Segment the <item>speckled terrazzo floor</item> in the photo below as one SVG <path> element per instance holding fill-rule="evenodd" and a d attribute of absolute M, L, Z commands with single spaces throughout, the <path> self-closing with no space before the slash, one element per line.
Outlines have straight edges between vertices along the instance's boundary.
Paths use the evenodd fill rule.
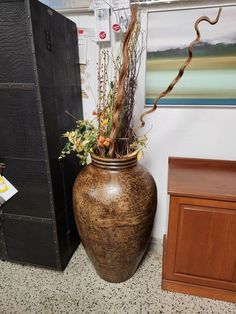
<path fill-rule="evenodd" d="M 168 292 L 162 291 L 160 287 L 161 281 L 161 258 L 153 248 L 149 250 L 143 262 L 136 273 L 131 279 L 124 283 L 118 284 L 113 284 L 107 283 L 98 277 L 86 255 L 83 246 L 80 245 L 70 262 L 64 273 L 31 267 L 18 265 L 0 261 L 0 313 L 8 314 L 15 313 L 20 314 L 37 313 L 50 314 L 65 313 L 72 314 L 87 313 L 110 314 L 114 313 L 121 314 L 126 313 L 130 314 L 137 313 L 184 313 L 188 314 L 203 313 L 214 313 L 224 314 L 231 313 L 236 314 L 236 304 L 217 301 Z"/>

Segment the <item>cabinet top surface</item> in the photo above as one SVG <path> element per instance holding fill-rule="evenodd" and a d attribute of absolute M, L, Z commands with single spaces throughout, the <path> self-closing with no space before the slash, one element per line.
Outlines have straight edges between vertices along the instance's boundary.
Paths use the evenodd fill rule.
<path fill-rule="evenodd" d="M 175 195 L 223 200 L 230 201 L 236 201 L 236 161 L 216 160 L 189 158 L 185 158 L 169 157 L 169 164 L 168 187 L 168 193 L 171 195 Z"/>

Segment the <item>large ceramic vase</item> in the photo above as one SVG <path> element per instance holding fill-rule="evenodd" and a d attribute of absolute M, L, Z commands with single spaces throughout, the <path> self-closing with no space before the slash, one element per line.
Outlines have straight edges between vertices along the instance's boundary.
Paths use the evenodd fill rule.
<path fill-rule="evenodd" d="M 73 192 L 74 212 L 78 231 L 85 249 L 99 276 L 105 280 L 111 282 L 123 282 L 130 278 L 135 272 L 144 254 L 150 239 L 157 203 L 157 190 L 155 182 L 150 173 L 141 165 L 137 161 L 136 156 L 120 159 L 112 159 L 102 158 L 92 155 L 92 162 L 81 171 L 76 180 L 74 185 Z"/>

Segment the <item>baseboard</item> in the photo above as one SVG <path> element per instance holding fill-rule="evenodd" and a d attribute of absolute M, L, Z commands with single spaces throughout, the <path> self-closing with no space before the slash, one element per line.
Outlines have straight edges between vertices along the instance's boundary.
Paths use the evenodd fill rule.
<path fill-rule="evenodd" d="M 155 252 L 158 256 L 162 256 L 163 254 L 163 239 L 156 238 L 152 237 L 150 243 L 150 249 L 151 251 L 155 251 Z"/>

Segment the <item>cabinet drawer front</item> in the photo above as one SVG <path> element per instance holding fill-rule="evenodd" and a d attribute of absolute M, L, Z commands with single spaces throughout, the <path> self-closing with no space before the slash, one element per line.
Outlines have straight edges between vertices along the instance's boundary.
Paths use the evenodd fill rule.
<path fill-rule="evenodd" d="M 214 287 L 229 290 L 236 291 L 236 204 L 232 202 L 226 202 L 171 196 L 170 216 L 166 256 L 166 278 L 183 282 Z"/>

